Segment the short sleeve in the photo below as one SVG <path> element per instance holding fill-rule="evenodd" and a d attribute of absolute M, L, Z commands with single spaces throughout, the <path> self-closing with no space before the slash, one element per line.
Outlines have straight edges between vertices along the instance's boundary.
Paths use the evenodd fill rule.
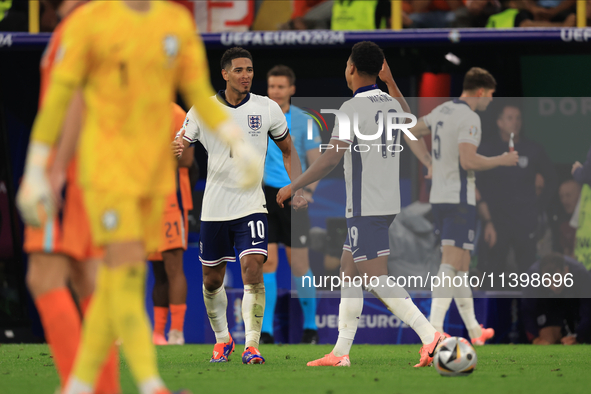
<path fill-rule="evenodd" d="M 339 123 L 338 116 L 335 116 L 335 124 L 331 135 L 331 139 L 333 139 L 345 142 L 349 144 L 351 144 L 354 142 L 350 139 L 353 134 L 353 132 L 350 124 L 350 129 L 348 134 L 349 138 L 341 139 L 339 134 L 340 128 Z M 348 109 L 348 102 L 344 102 L 339 109 L 339 111 L 344 112 L 348 114 L 353 111 L 347 111 Z M 350 120 L 353 117 L 349 117 Z"/>
<path fill-rule="evenodd" d="M 200 138 L 201 134 L 201 129 L 198 117 L 196 112 L 193 106 L 189 111 L 186 116 L 179 134 L 185 131 L 184 139 L 190 143 L 194 143 Z"/>
<path fill-rule="evenodd" d="M 52 74 L 52 79 L 77 86 L 81 84 L 86 77 L 90 63 L 91 56 L 90 51 L 93 44 L 90 38 L 92 34 L 91 29 L 95 23 L 89 21 L 87 7 L 80 7 L 66 20 L 61 23 L 65 23 L 60 45 L 56 52 Z"/>
<path fill-rule="evenodd" d="M 474 145 L 478 147 L 480 143 L 482 130 L 481 129 L 481 124 L 480 117 L 475 113 L 471 112 L 471 113 L 460 121 L 458 127 L 459 125 L 458 143 L 469 143 Z"/>
<path fill-rule="evenodd" d="M 269 103 L 270 126 L 268 133 L 271 139 L 278 143 L 288 137 L 289 131 L 287 123 L 285 116 L 282 111 L 278 104 L 270 99 L 268 99 Z"/>

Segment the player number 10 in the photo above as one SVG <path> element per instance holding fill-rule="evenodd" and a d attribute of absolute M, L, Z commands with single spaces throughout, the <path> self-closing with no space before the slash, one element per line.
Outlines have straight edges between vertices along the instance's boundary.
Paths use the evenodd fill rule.
<path fill-rule="evenodd" d="M 256 227 L 254 221 L 249 221 L 248 224 L 251 230 L 251 237 L 254 239 L 258 238 L 256 236 L 258 232 L 258 237 L 264 239 L 264 223 L 260 220 L 256 222 Z"/>

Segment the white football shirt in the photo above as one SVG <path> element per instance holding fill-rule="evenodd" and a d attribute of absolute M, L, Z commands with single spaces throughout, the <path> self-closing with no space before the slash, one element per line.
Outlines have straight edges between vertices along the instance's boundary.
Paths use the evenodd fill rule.
<path fill-rule="evenodd" d="M 350 121 L 350 139 L 341 139 L 339 135 L 339 123 L 337 118 L 331 138 L 344 141 L 350 144 L 350 150 L 345 151 L 344 160 L 344 176 L 346 184 L 346 218 L 357 216 L 378 216 L 398 214 L 400 211 L 399 162 L 401 152 L 400 141 L 401 130 L 394 130 L 392 140 L 388 140 L 385 128 L 388 112 L 403 112 L 399 102 L 381 90 L 375 85 L 357 89 L 353 98 L 347 101 L 341 106 L 340 111 L 347 113 Z M 378 118 L 381 112 L 384 127 L 377 137 L 370 140 L 358 139 L 354 132 L 355 114 L 357 114 L 359 133 L 369 137 L 378 134 Z M 403 120 L 395 122 L 400 124 Z"/>
<path fill-rule="evenodd" d="M 455 99 L 444 103 L 435 108 L 432 112 L 422 118 L 431 131 L 432 141 L 432 184 L 430 194 L 430 203 L 450 203 L 455 204 L 466 203 L 470 205 L 476 205 L 475 192 L 475 174 L 473 170 L 466 171 L 460 166 L 459 143 L 469 143 L 479 147 L 481 136 L 481 121 L 479 115 L 471 109 L 467 103 L 459 99 Z"/>
<path fill-rule="evenodd" d="M 204 127 L 194 108 L 190 108 L 184 123 L 185 139 L 192 143 L 200 141 L 208 153 L 208 168 L 201 217 L 201 221 L 228 221 L 244 217 L 254 213 L 267 213 L 265 196 L 262 187 L 262 182 L 268 141 L 267 136 L 276 141 L 280 141 L 286 138 L 288 134 L 288 129 L 285 117 L 279 105 L 267 97 L 250 94 L 237 106 L 230 105 L 225 99 L 224 91 L 210 98 L 227 107 L 233 119 L 241 128 L 243 132 L 243 138 L 253 146 L 255 152 L 259 155 L 257 171 L 260 177 L 260 185 L 256 186 L 249 190 L 240 189 L 239 184 L 241 171 L 237 168 L 231 156 L 230 148 Z"/>

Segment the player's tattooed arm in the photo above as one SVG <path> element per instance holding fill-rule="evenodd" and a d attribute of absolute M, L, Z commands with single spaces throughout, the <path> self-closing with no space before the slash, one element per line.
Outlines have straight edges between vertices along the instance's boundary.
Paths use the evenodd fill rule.
<path fill-rule="evenodd" d="M 318 185 L 319 181 L 316 181 L 304 187 L 304 196 L 309 203 L 314 203 L 313 195 Z M 308 165 L 312 165 L 322 154 L 319 149 L 313 148 L 315 149 L 310 149 L 306 152 L 306 156 Z"/>
<path fill-rule="evenodd" d="M 290 135 L 288 134 L 286 138 L 280 141 L 275 141 L 276 144 L 282 152 L 284 165 L 291 181 L 301 176 L 301 163 Z M 292 206 L 297 210 L 307 207 L 307 201 L 303 195 L 303 190 L 300 188 L 296 188 L 294 194 L 292 201 Z"/>
<path fill-rule="evenodd" d="M 465 142 L 459 143 L 460 165 L 465 170 L 484 171 L 503 166 L 516 166 L 519 158 L 517 151 L 507 152 L 501 155 L 492 157 L 488 157 L 478 154 L 476 145 L 470 143 Z"/>

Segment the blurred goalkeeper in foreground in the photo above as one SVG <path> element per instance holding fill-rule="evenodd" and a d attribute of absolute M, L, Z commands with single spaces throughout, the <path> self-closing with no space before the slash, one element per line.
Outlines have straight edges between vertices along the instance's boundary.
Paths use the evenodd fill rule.
<path fill-rule="evenodd" d="M 80 314 L 67 285 L 68 279 L 76 294 L 81 312 L 85 317 L 93 293 L 97 268 L 103 256 L 101 248 L 95 247 L 91 241 L 90 227 L 84 206 L 82 192 L 77 180 L 77 166 L 75 157 L 60 164 L 64 151 L 75 142 L 62 139 L 50 156 L 51 168 L 67 168 L 65 195 L 60 214 L 46 221 L 42 227 L 26 226 L 25 233 L 24 251 L 29 254 L 26 282 L 41 319 L 46 339 L 50 347 L 60 379 L 61 385 L 64 387 L 72 369 L 81 335 L 81 323 Z M 52 70 L 57 57 L 65 20 L 55 30 L 41 62 L 41 81 L 39 107 L 43 105 Z M 113 350 L 95 386 L 95 394 L 116 394 L 121 392 L 119 385 L 119 367 L 117 346 L 113 346 Z M 78 89 L 68 110 L 64 124 L 64 133 L 69 133 L 71 128 L 80 128 L 85 105 Z M 50 3 L 63 20 L 85 1 L 70 1 L 54 0 Z"/>
<path fill-rule="evenodd" d="M 205 122 L 233 150 L 243 172 L 242 185 L 248 187 L 254 184 L 250 146 L 241 141 L 240 130 L 220 107 L 206 99 L 213 94 L 203 44 L 195 37 L 195 27 L 188 13 L 180 6 L 166 2 L 109 1 L 89 3 L 75 11 L 64 26 L 61 46 L 58 50 L 52 78 L 32 132 L 23 182 L 16 200 L 26 224 L 40 227 L 54 216 L 58 190 L 63 186 L 64 168 L 55 168 L 49 180 L 46 174 L 49 152 L 58 139 L 68 105 L 77 87 L 81 87 L 87 109 L 79 144 L 79 176 L 94 243 L 105 246 L 105 258 L 99 269 L 95 295 L 86 317 L 80 347 L 72 373 L 64 391 L 68 394 L 90 393 L 109 349 L 117 338 L 122 338 L 124 352 L 141 394 L 169 394 L 158 374 L 155 354 L 143 302 L 146 250 L 156 249 L 160 243 L 162 214 L 165 196 L 174 190 L 174 159 L 169 147 L 170 105 L 178 86 L 187 101 L 195 104 Z M 76 141 L 77 135 L 74 128 L 61 137 L 66 141 Z M 73 143 L 63 157 L 70 158 L 75 148 Z"/>

